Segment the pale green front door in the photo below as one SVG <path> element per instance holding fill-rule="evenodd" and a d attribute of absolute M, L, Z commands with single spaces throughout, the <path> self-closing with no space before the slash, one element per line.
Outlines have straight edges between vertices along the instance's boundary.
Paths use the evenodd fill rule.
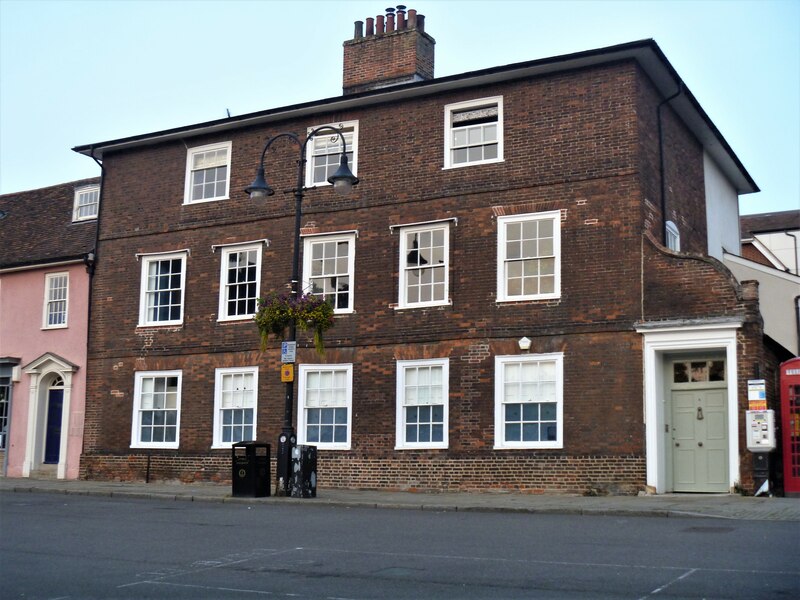
<path fill-rule="evenodd" d="M 671 395 L 672 413 L 672 441 L 673 489 L 677 492 L 729 492 L 728 458 L 729 452 L 727 408 L 726 404 L 727 392 L 725 388 L 716 389 L 697 389 L 673 390 Z"/>

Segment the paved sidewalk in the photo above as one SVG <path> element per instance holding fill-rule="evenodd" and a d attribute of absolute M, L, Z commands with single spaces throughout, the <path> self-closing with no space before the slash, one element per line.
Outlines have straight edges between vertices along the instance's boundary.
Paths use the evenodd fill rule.
<path fill-rule="evenodd" d="M 670 494 L 650 496 L 611 496 L 593 497 L 551 494 L 545 495 L 489 492 L 483 493 L 420 493 L 365 490 L 318 489 L 317 498 L 309 499 L 279 497 L 251 498 L 231 497 L 231 485 L 202 483 L 187 484 L 164 482 L 119 482 L 12 479 L 0 477 L 0 492 L 21 493 L 54 493 L 116 497 L 163 499 L 181 501 L 233 502 L 251 504 L 295 504 L 299 505 L 407 509 L 438 511 L 470 511 L 635 516 L 688 517 L 707 517 L 750 520 L 800 521 L 800 498 L 748 497 L 726 494 Z"/>

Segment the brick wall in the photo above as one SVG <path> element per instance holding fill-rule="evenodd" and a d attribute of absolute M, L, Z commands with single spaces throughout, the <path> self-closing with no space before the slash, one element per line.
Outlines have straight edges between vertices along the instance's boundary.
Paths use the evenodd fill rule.
<path fill-rule="evenodd" d="M 628 357 L 640 352 L 640 336 L 630 332 L 536 337 L 531 353 L 564 352 L 564 449 L 546 451 L 494 450 L 494 356 L 520 354 L 515 340 L 453 340 L 421 345 L 389 345 L 328 349 L 325 363 L 353 363 L 352 448 L 348 451 L 321 451 L 320 486 L 449 489 L 461 481 L 471 489 L 502 487 L 530 490 L 573 491 L 599 487 L 620 491 L 642 486 L 644 434 L 639 391 L 642 385 L 640 362 Z M 234 365 L 260 365 L 257 439 L 275 444 L 283 420 L 282 384 L 278 377 L 277 349 L 260 356 L 256 353 L 207 353 L 119 361 L 114 365 L 124 392 L 99 385 L 92 396 L 105 398 L 94 406 L 103 410 L 86 418 L 100 424 L 90 445 L 87 437 L 82 473 L 88 478 L 142 479 L 148 455 L 152 478 L 222 481 L 229 479 L 230 450 L 210 450 L 212 439 L 214 369 Z M 395 450 L 395 390 L 396 360 L 450 358 L 449 449 L 427 451 Z M 180 450 L 130 450 L 131 414 L 131 384 L 136 370 L 161 370 L 183 369 Z M 300 363 L 319 362 L 311 349 L 301 351 Z M 93 364 L 93 372 L 108 370 L 108 365 Z M 424 463 L 426 472 L 411 476 Z M 114 388 L 117 377 L 107 383 Z M 480 465 L 488 460 L 491 468 Z"/>
<path fill-rule="evenodd" d="M 219 282 L 219 252 L 212 252 L 212 244 L 269 238 L 263 257 L 262 289 L 282 289 L 288 278 L 292 241 L 293 203 L 280 192 L 267 202 L 251 202 L 241 190 L 252 180 L 263 139 L 282 129 L 300 131 L 316 123 L 358 118 L 361 130 L 359 168 L 362 181 L 352 198 L 338 199 L 327 186 L 307 193 L 303 222 L 321 232 L 356 229 L 356 314 L 338 319 L 333 344 L 412 339 L 422 335 L 516 335 L 533 330 L 558 331 L 575 323 L 596 327 L 609 322 L 631 323 L 637 316 L 639 291 L 627 283 L 638 274 L 638 190 L 632 105 L 626 99 L 634 69 L 622 64 L 596 73 L 589 70 L 539 81 L 480 90 L 480 95 L 504 95 L 507 146 L 506 162 L 442 171 L 443 105 L 477 96 L 463 92 L 438 99 L 363 110 L 363 114 L 322 115 L 317 119 L 233 135 L 231 200 L 182 205 L 186 146 L 177 144 L 108 156 L 101 243 L 94 295 L 97 316 L 92 325 L 92 357 L 136 356 L 226 349 L 246 350 L 256 348 L 249 324 L 216 322 Z M 560 302 L 495 304 L 496 214 L 562 210 L 563 292 Z M 397 290 L 398 236 L 389 230 L 390 225 L 457 217 L 451 236 L 451 307 L 396 312 Z M 178 328 L 137 329 L 140 263 L 135 254 L 189 248 L 185 323 Z M 296 149 L 281 147 L 270 159 L 268 177 L 278 190 L 290 187 Z M 559 116 L 561 105 L 575 94 L 586 100 L 568 114 Z M 205 138 L 188 142 L 190 147 L 218 140 Z M 403 131 L 394 138 L 386 132 Z"/>
<path fill-rule="evenodd" d="M 416 29 L 394 32 L 383 35 L 351 40 L 344 43 L 343 77 L 343 89 L 345 94 L 351 94 L 399 83 L 404 83 L 416 80 L 428 80 L 433 78 L 434 70 L 434 39 L 427 34 Z"/>
<path fill-rule="evenodd" d="M 756 248 L 754 244 L 750 243 L 742 244 L 741 253 L 742 257 L 759 264 L 774 268 L 774 265 L 764 255 L 761 251 Z"/>
<path fill-rule="evenodd" d="M 302 226 L 316 232 L 356 231 L 355 313 L 339 317 L 326 336 L 327 356 L 318 358 L 309 339 L 301 335 L 298 363 L 353 363 L 354 371 L 352 449 L 344 452 L 320 451 L 320 486 L 440 489 L 512 488 L 533 491 L 633 491 L 645 486 L 641 337 L 633 331 L 644 310 L 648 318 L 738 310 L 714 265 L 692 268 L 723 286 L 710 299 L 691 281 L 692 293 L 674 298 L 682 268 L 664 267 L 647 253 L 642 261 L 643 191 L 653 188 L 651 117 L 642 117 L 642 104 L 654 101 L 634 63 L 624 63 L 334 113 L 106 155 L 104 202 L 90 339 L 89 389 L 83 474 L 95 478 L 139 478 L 148 453 L 155 478 L 224 480 L 229 474 L 229 452 L 210 449 L 215 367 L 259 365 L 258 440 L 274 441 L 283 420 L 283 393 L 278 374 L 279 349 L 274 341 L 262 355 L 252 322 L 217 322 L 220 253 L 212 245 L 269 238 L 262 257 L 262 294 L 285 286 L 290 270 L 293 218 L 292 198 L 279 192 L 293 186 L 297 149 L 277 143 L 269 156 L 267 178 L 278 193 L 269 200 L 254 203 L 241 191 L 252 180 L 264 140 L 282 130 L 303 133 L 310 125 L 359 120 L 359 185 L 351 198 L 336 197 L 328 186 L 307 192 Z M 516 341 L 523 335 L 533 339 L 532 352 L 564 352 L 564 448 L 555 452 L 494 450 L 494 356 L 520 354 Z M 496 303 L 497 216 L 560 210 L 562 234 L 562 291 L 556 300 Z M 396 359 L 450 357 L 450 448 L 423 452 L 394 451 Z M 390 226 L 450 218 L 450 306 L 397 311 L 399 239 Z M 130 449 L 133 382 L 135 371 L 183 369 L 180 450 L 137 452 Z M 505 154 L 503 162 L 443 170 L 444 105 L 498 95 L 503 97 Z M 188 249 L 185 318 L 179 327 L 137 328 L 141 264 L 135 254 Z M 231 140 L 231 199 L 183 206 L 187 147 Z M 703 160 L 679 126 L 669 137 L 671 151 L 687 160 L 688 181 L 675 194 L 695 194 Z M 668 271 L 643 280 L 641 268 Z M 688 206 L 685 219 L 697 217 Z"/>
<path fill-rule="evenodd" d="M 702 146 L 666 103 L 661 107 L 664 165 L 664 188 L 666 219 L 674 222 L 681 234 L 681 251 L 706 255 L 708 248 L 705 206 L 703 151 Z M 642 206 L 644 225 L 659 241 L 663 241 L 663 223 L 661 211 L 661 169 L 658 130 L 658 106 L 665 98 L 657 92 L 648 78 L 643 75 L 637 79 L 638 131 L 640 146 L 640 180 L 644 202 Z"/>
<path fill-rule="evenodd" d="M 424 32 L 424 17 L 411 8 L 406 14 L 405 7 L 399 6 L 397 11 L 388 7 L 385 15 L 378 15 L 376 19 L 367 18 L 365 32 L 361 21 L 356 21 L 354 38 L 344 42 L 343 77 L 343 94 L 351 94 L 402 83 L 434 79 L 434 39 Z"/>
<path fill-rule="evenodd" d="M 402 459 L 365 458 L 321 452 L 318 459 L 318 486 L 322 488 L 351 488 L 411 491 L 514 491 L 528 493 L 633 494 L 640 490 L 645 476 L 645 462 L 643 456 L 548 456 L 534 457 L 523 455 L 512 457 L 436 457 L 415 453 Z M 202 481 L 226 484 L 231 481 L 231 460 L 229 455 L 210 456 L 204 455 L 153 455 L 86 455 L 82 464 L 81 478 L 102 480 L 141 481 L 146 479 L 188 482 Z M 274 458 L 270 465 L 271 473 L 275 472 Z"/>
<path fill-rule="evenodd" d="M 677 319 L 690 319 L 738 316 L 745 318 L 748 314 L 748 305 L 737 282 L 731 272 L 719 261 L 711 257 L 681 252 L 675 253 L 663 247 L 651 232 L 647 232 L 643 240 L 644 250 L 644 265 L 642 315 L 644 320 Z M 757 292 L 754 298 L 757 304 Z"/>
<path fill-rule="evenodd" d="M 400 346 L 390 345 L 327 349 L 324 363 L 353 363 L 357 382 L 371 393 L 354 397 L 356 416 L 354 425 L 359 438 L 352 441 L 355 448 L 362 446 L 383 452 L 393 452 L 394 432 L 395 360 L 450 357 L 451 391 L 457 394 L 451 405 L 452 416 L 451 445 L 457 450 L 469 450 L 492 443 L 494 356 L 519 354 L 515 339 L 504 341 L 451 341 Z M 585 452 L 624 447 L 626 452 L 639 451 L 642 443 L 641 433 L 631 429 L 641 418 L 634 416 L 636 406 L 628 400 L 642 385 L 639 366 L 624 355 L 614 357 L 614 351 L 639 352 L 639 336 L 628 331 L 625 341 L 619 333 L 578 334 L 570 336 L 545 336 L 534 340 L 531 353 L 565 352 L 565 396 L 577 414 L 566 414 L 566 436 L 571 437 L 571 446 Z M 213 403 L 213 373 L 215 368 L 250 365 L 261 365 L 260 398 L 264 404 L 259 420 L 259 437 L 277 437 L 282 413 L 282 386 L 278 377 L 278 349 L 273 346 L 262 356 L 252 353 L 209 353 L 151 357 L 145 360 L 117 361 L 114 376 L 98 388 L 96 394 L 105 396 L 103 408 L 121 418 L 103 423 L 103 442 L 95 444 L 91 449 L 123 451 L 130 442 L 131 383 L 136 370 L 163 370 L 182 369 L 184 373 L 181 433 L 181 446 L 196 452 L 207 450 L 211 443 L 210 421 Z M 602 419 L 606 410 L 621 418 L 619 430 L 612 429 L 611 441 L 592 424 Z M 297 360 L 302 363 L 318 363 L 321 359 L 310 349 L 302 349 Z M 600 403 L 590 398 L 592 390 L 599 384 L 608 390 L 609 399 Z M 474 427 L 462 434 L 461 423 L 474 423 Z M 472 402 L 462 402 L 458 395 L 459 388 Z M 96 373 L 107 366 L 99 362 L 92 367 Z M 584 356 L 598 356 L 593 360 L 585 360 Z M 367 412 L 358 413 L 359 406 Z M 476 447 L 475 439 L 483 443 Z"/>

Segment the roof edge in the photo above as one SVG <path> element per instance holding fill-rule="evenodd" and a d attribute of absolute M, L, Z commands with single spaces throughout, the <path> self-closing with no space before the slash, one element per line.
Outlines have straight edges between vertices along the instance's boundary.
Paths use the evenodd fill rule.
<path fill-rule="evenodd" d="M 81 253 L 83 254 L 64 257 L 57 257 L 26 262 L 12 263 L 5 265 L 0 265 L 0 274 L 51 267 L 74 264 L 83 263 L 87 253 Z"/>
<path fill-rule="evenodd" d="M 698 138 L 726 175 L 735 185 L 737 193 L 744 194 L 761 191 L 735 153 L 653 39 L 646 39 L 611 46 L 489 68 L 418 82 L 280 107 L 252 113 L 102 142 L 77 146 L 71 148 L 78 153 L 102 159 L 103 153 L 135 148 L 160 142 L 176 140 L 321 113 L 367 106 L 454 90 L 601 65 L 628 59 L 637 61 L 662 95 L 666 98 L 680 88 L 685 92 L 669 104 Z"/>
<path fill-rule="evenodd" d="M 62 188 L 72 186 L 76 187 L 101 183 L 100 182 L 100 176 L 96 176 L 70 181 L 39 187 L 0 194 L 0 198 L 7 198 L 13 196 L 17 196 L 34 192 L 40 192 L 56 188 Z"/>

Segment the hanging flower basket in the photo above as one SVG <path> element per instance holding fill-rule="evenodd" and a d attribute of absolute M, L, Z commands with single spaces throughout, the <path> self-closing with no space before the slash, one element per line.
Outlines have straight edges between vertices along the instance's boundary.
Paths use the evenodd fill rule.
<path fill-rule="evenodd" d="M 302 330 L 313 330 L 315 348 L 320 355 L 324 355 L 323 333 L 334 324 L 333 307 L 321 297 L 307 294 L 295 298 L 290 295 L 281 295 L 273 292 L 266 297 L 258 299 L 258 310 L 254 318 L 260 334 L 262 351 L 266 349 L 270 334 L 281 340 L 285 339 L 285 331 L 294 319 L 296 327 Z"/>

